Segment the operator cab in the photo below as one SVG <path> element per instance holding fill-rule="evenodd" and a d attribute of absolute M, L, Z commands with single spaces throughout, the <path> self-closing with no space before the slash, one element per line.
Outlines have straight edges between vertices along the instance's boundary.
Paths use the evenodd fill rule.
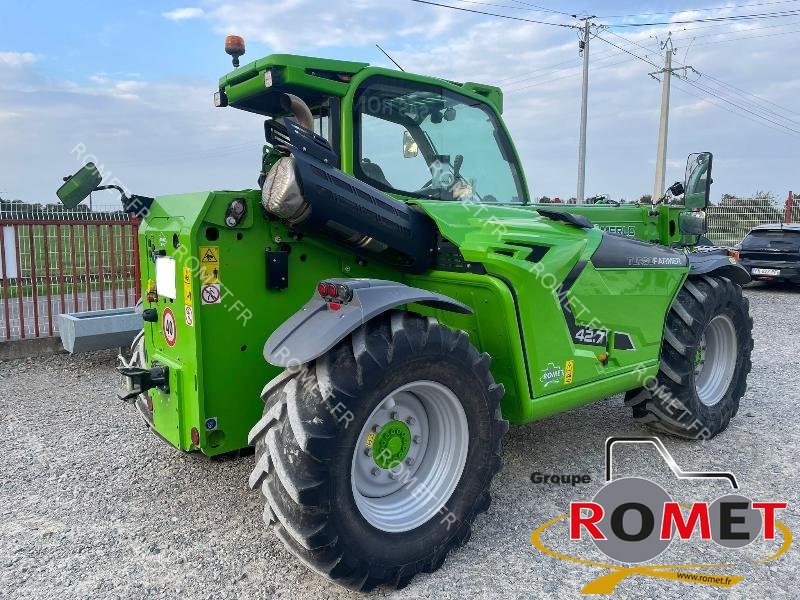
<path fill-rule="evenodd" d="M 280 102 L 285 93 L 297 96 L 310 108 L 316 134 L 326 139 L 339 159 L 341 170 L 391 195 L 404 199 L 454 200 L 474 202 L 523 203 L 527 200 L 524 177 L 509 137 L 501 122 L 502 94 L 498 88 L 474 83 L 461 84 L 428 77 L 415 76 L 362 63 L 288 55 L 272 55 L 240 67 L 220 79 L 215 106 L 229 106 L 264 115 L 271 119 L 292 115 Z M 266 148 L 261 183 L 273 160 Z"/>

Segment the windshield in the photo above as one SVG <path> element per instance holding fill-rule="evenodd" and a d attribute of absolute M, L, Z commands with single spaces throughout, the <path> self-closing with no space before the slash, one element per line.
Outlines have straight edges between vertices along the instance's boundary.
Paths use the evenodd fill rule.
<path fill-rule="evenodd" d="M 783 230 L 761 230 L 752 232 L 745 237 L 741 245 L 741 249 L 765 249 L 792 250 L 797 251 L 800 247 L 800 232 Z"/>
<path fill-rule="evenodd" d="M 355 155 L 355 172 L 359 178 L 380 189 L 404 195 L 442 200 L 513 203 L 521 203 L 524 197 L 517 166 L 507 138 L 493 112 L 483 103 L 442 88 L 374 76 L 360 89 L 355 104 L 355 125 L 357 129 Z"/>

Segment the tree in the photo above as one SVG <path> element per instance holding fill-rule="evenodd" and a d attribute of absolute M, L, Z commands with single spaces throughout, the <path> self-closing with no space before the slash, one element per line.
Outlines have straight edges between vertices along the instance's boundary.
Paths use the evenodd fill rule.
<path fill-rule="evenodd" d="M 640 197 L 638 201 L 641 203 L 651 203 L 652 201 L 652 195 L 650 194 L 645 194 Z"/>
<path fill-rule="evenodd" d="M 551 199 L 550 198 L 546 196 L 543 196 L 539 198 L 538 203 L 551 203 Z"/>

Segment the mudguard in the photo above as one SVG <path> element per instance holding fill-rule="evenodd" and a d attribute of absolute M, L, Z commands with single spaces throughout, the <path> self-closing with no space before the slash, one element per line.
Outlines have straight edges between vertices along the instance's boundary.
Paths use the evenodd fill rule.
<path fill-rule="evenodd" d="M 473 314 L 470 307 L 444 295 L 391 281 L 374 279 L 329 279 L 328 283 L 347 286 L 352 298 L 345 302 L 329 302 L 317 293 L 296 313 L 275 330 L 266 342 L 263 353 L 266 361 L 274 366 L 287 367 L 306 363 L 322 355 L 367 321 L 397 306 L 413 303 L 464 314 Z"/>
<path fill-rule="evenodd" d="M 726 250 L 721 250 L 705 252 L 692 252 L 688 253 L 690 269 L 690 275 L 712 274 L 723 276 L 740 285 L 744 285 L 752 280 L 747 270 L 743 267 L 734 259 L 728 255 Z"/>

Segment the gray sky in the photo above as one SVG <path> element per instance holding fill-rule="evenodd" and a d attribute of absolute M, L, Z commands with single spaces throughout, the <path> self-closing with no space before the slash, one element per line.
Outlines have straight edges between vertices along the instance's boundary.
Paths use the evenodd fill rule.
<path fill-rule="evenodd" d="M 226 33 L 243 34 L 249 43 L 245 62 L 276 51 L 358 60 L 392 66 L 373 46 L 379 42 L 408 70 L 452 79 L 495 83 L 505 88 L 505 119 L 521 155 L 532 196 L 573 196 L 576 184 L 580 73 L 576 31 L 421 5 L 405 0 L 287 0 L 280 2 L 206 0 L 196 3 L 106 3 L 90 0 L 77 9 L 64 3 L 5 4 L 0 13 L 6 28 L 0 50 L 0 196 L 52 203 L 61 177 L 80 166 L 71 150 L 80 144 L 128 188 L 145 195 L 256 186 L 263 132 L 260 117 L 230 109 L 214 109 L 212 100 L 217 78 L 231 67 L 221 45 Z M 690 74 L 691 83 L 674 81 L 669 138 L 667 185 L 681 177 L 687 154 L 706 149 L 715 153 L 713 198 L 729 193 L 745 195 L 764 189 L 782 199 L 790 189 L 800 191 L 797 166 L 800 144 L 800 124 L 800 45 L 797 41 L 800 1 L 737 0 L 727 3 L 738 8 L 707 9 L 727 4 L 719 0 L 711 4 L 597 2 L 590 4 L 600 23 L 633 24 L 670 20 L 673 25 L 649 27 L 614 27 L 599 36 L 659 65 L 664 60 L 657 43 L 673 30 L 677 63 L 692 65 L 704 75 Z M 586 195 L 607 193 L 614 197 L 635 198 L 652 190 L 661 85 L 647 74 L 656 69 L 599 39 L 592 41 Z M 547 10 L 534 10 L 518 0 L 447 1 L 468 8 L 566 24 L 576 20 L 553 11 L 582 12 L 589 4 L 546 3 Z M 673 22 L 778 11 L 787 13 L 779 18 L 678 24 Z M 668 14 L 686 6 L 700 10 Z"/>

